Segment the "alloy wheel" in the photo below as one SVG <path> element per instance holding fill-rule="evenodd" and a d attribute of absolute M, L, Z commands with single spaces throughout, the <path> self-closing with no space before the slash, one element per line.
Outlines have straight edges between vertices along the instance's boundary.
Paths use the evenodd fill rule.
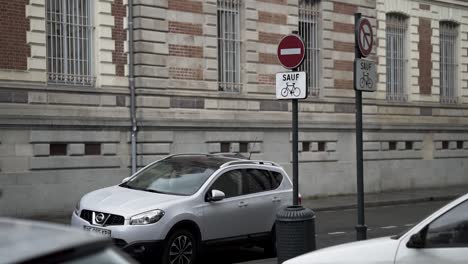
<path fill-rule="evenodd" d="M 193 245 L 191 240 L 188 236 L 184 235 L 180 235 L 175 238 L 172 242 L 169 248 L 169 260 L 170 264 L 189 264 L 192 262 L 193 252 Z"/>

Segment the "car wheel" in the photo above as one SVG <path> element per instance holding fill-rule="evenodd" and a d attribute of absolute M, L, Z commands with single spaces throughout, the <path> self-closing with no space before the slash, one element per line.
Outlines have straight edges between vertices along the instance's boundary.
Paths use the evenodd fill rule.
<path fill-rule="evenodd" d="M 276 236 L 276 232 L 274 228 L 271 232 L 270 237 L 270 238 L 266 243 L 264 247 L 264 253 L 266 257 L 272 258 L 277 256 L 277 249 Z"/>
<path fill-rule="evenodd" d="M 194 235 L 187 230 L 176 230 L 170 235 L 166 241 L 163 252 L 162 257 L 162 264 L 194 264 L 197 256 L 197 247 L 198 245 Z"/>

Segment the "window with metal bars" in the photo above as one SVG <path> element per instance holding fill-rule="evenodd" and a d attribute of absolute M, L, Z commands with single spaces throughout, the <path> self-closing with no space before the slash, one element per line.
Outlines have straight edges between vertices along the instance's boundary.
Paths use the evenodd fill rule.
<path fill-rule="evenodd" d="M 307 86 L 309 90 L 309 95 L 318 96 L 320 83 L 320 50 L 319 23 L 320 19 L 319 6 L 319 0 L 299 0 L 299 34 L 303 40 L 306 49 L 305 56 L 303 63 L 298 69 L 307 73 Z"/>
<path fill-rule="evenodd" d="M 458 77 L 457 70 L 458 72 L 457 51 L 458 26 L 455 22 L 444 21 L 440 23 L 440 92 L 440 101 L 443 103 L 457 103 L 457 87 Z"/>
<path fill-rule="evenodd" d="M 218 28 L 217 32 L 218 38 L 218 76 L 219 90 L 227 92 L 240 92 L 241 84 L 240 59 L 240 14 L 241 0 L 217 0 L 217 18 Z"/>
<path fill-rule="evenodd" d="M 400 14 L 387 14 L 386 19 L 386 70 L 386 80 L 387 100 L 392 101 L 406 101 L 407 97 L 406 93 L 407 89 L 407 80 L 406 76 L 407 64 L 406 40 L 407 30 L 407 18 Z"/>
<path fill-rule="evenodd" d="M 91 8 L 92 0 L 46 0 L 47 16 L 46 15 L 47 27 L 47 70 L 49 83 L 90 86 L 94 84 L 92 60 L 92 33 L 93 29 L 91 19 L 92 15 Z"/>

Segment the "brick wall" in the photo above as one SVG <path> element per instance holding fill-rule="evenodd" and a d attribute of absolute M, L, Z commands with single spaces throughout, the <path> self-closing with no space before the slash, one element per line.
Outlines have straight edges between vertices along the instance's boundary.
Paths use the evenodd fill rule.
<path fill-rule="evenodd" d="M 259 63 L 266 64 L 279 64 L 279 62 L 276 54 L 264 53 L 259 53 Z"/>
<path fill-rule="evenodd" d="M 203 47 L 194 46 L 180 45 L 169 44 L 169 55 L 172 56 L 192 57 L 195 58 L 203 58 Z"/>
<path fill-rule="evenodd" d="M 274 85 L 276 81 L 276 77 L 275 74 L 259 74 L 257 77 L 257 82 L 260 84 Z"/>
<path fill-rule="evenodd" d="M 273 24 L 279 24 L 286 25 L 287 21 L 287 15 L 281 14 L 272 13 L 268 12 L 260 11 L 258 13 L 258 22 L 268 23 Z"/>
<path fill-rule="evenodd" d="M 419 42 L 418 46 L 419 52 L 419 56 L 418 67 L 420 72 L 418 79 L 420 93 L 429 95 L 431 94 L 432 78 L 432 62 L 431 57 L 433 49 L 431 42 L 432 33 L 431 24 L 431 19 L 425 18 L 419 18 L 419 24 L 418 28 L 419 38 Z"/>
<path fill-rule="evenodd" d="M 354 13 L 356 13 L 358 9 L 357 5 L 348 4 L 344 3 L 333 2 L 333 12 L 336 13 L 350 15 L 354 15 Z"/>
<path fill-rule="evenodd" d="M 334 41 L 334 47 L 333 45 L 334 50 L 338 51 L 347 52 L 354 52 L 355 47 L 355 43 L 351 42 L 348 42 Z"/>
<path fill-rule="evenodd" d="M 112 61 L 116 66 L 116 76 L 125 76 L 125 66 L 127 63 L 127 57 L 124 51 L 124 43 L 126 40 L 126 32 L 124 29 L 123 21 L 126 16 L 126 9 L 121 0 L 115 0 L 112 5 L 111 9 L 111 13 L 114 18 L 115 27 L 112 30 L 112 38 L 115 42 L 115 49 L 112 55 Z"/>
<path fill-rule="evenodd" d="M 26 33 L 29 29 L 29 21 L 26 17 L 25 10 L 29 0 L 0 0 L 0 9 L 1 13 L 0 20 L 0 69 L 23 70 L 27 70 L 27 59 L 30 55 L 30 48 L 26 41 Z"/>
<path fill-rule="evenodd" d="M 171 67 L 169 70 L 169 76 L 174 79 L 178 79 L 197 80 L 203 80 L 203 71 L 202 69 L 182 68 L 175 67 Z"/>
<path fill-rule="evenodd" d="M 203 6 L 201 1 L 178 0 L 177 0 L 169 0 L 168 3 L 168 9 L 173 10 L 196 13 L 203 13 Z"/>
<path fill-rule="evenodd" d="M 258 42 L 262 43 L 273 44 L 278 44 L 280 40 L 285 36 L 281 34 L 271 33 L 269 33 L 260 31 L 259 33 L 258 31 Z"/>
<path fill-rule="evenodd" d="M 168 24 L 168 29 L 170 33 L 177 33 L 193 35 L 202 35 L 203 33 L 202 25 L 200 24 L 185 23 L 173 21 L 169 21 Z"/>

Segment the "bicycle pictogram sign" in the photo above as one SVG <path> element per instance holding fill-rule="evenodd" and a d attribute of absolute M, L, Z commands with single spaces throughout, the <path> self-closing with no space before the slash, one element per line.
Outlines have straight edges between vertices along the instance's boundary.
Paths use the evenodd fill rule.
<path fill-rule="evenodd" d="M 295 83 L 292 83 L 290 84 L 287 82 L 285 87 L 281 90 L 281 94 L 283 97 L 287 97 L 289 95 L 295 95 L 293 96 L 297 97 L 299 96 L 301 92 L 299 88 L 297 87 L 295 87 Z"/>
<path fill-rule="evenodd" d="M 307 97 L 306 80 L 306 76 L 305 72 L 296 72 L 291 72 L 276 73 L 276 99 L 303 99 Z"/>

